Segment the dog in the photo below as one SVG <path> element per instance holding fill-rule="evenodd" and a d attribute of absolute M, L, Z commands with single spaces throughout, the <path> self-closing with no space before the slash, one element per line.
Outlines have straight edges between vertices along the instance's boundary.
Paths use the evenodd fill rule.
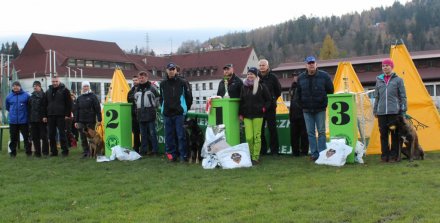
<path fill-rule="evenodd" d="M 84 127 L 84 132 L 87 138 L 90 150 L 90 157 L 95 158 L 99 155 L 102 155 L 104 148 L 104 143 L 102 138 L 96 131 L 96 130 L 89 127 L 85 128 Z"/>
<path fill-rule="evenodd" d="M 188 160 L 189 164 L 193 162 L 193 160 L 198 164 L 201 159 L 201 151 L 203 144 L 204 140 L 204 136 L 202 131 L 198 125 L 198 121 L 196 117 L 195 119 L 190 119 L 186 120 L 184 124 L 186 137 L 187 151 L 189 155 Z"/>
<path fill-rule="evenodd" d="M 419 160 L 424 160 L 424 152 L 422 147 L 420 146 L 415 128 L 404 116 L 399 116 L 396 122 L 390 125 L 390 130 L 397 130 L 398 135 L 400 140 L 399 145 L 399 156 L 400 158 L 400 153 L 404 154 L 409 160 L 411 163 L 415 159 Z"/>

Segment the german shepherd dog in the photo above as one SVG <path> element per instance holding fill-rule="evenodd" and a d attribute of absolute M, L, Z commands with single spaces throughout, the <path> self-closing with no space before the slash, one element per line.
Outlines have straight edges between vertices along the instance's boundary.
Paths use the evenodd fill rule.
<path fill-rule="evenodd" d="M 197 118 L 193 119 L 189 119 L 184 122 L 186 138 L 187 150 L 189 157 L 188 162 L 192 164 L 193 160 L 198 164 L 201 158 L 201 151 L 204 141 L 204 137 L 202 132 L 199 126 L 198 127 L 198 122 Z"/>
<path fill-rule="evenodd" d="M 424 160 L 424 152 L 418 141 L 418 137 L 415 129 L 413 125 L 403 116 L 399 116 L 396 123 L 390 125 L 390 129 L 395 130 L 393 129 L 397 129 L 400 140 L 399 145 L 399 159 L 400 157 L 400 153 L 404 154 L 409 160 L 411 163 L 415 159 L 419 159 Z"/>
<path fill-rule="evenodd" d="M 88 144 L 89 142 L 90 153 L 90 157 L 95 158 L 98 156 L 96 155 L 102 155 L 102 154 L 104 147 L 104 143 L 102 138 L 96 131 L 96 130 L 89 127 L 88 127 L 84 129 L 84 132 L 87 138 Z"/>

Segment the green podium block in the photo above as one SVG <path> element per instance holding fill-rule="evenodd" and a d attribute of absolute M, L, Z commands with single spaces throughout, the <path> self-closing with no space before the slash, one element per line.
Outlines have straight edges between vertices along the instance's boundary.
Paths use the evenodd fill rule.
<path fill-rule="evenodd" d="M 212 105 L 211 110 L 208 116 L 208 125 L 213 126 L 223 124 L 225 125 L 225 131 L 226 139 L 229 145 L 234 146 L 240 144 L 240 122 L 238 112 L 240 99 L 236 98 L 223 98 L 221 99 L 217 98 L 212 100 Z"/>
<path fill-rule="evenodd" d="M 357 140 L 357 118 L 355 96 L 354 94 L 345 93 L 341 94 L 334 94 L 328 95 L 328 100 L 329 122 L 330 138 L 334 137 L 338 137 L 345 138 L 347 145 L 351 146 L 353 149 L 352 153 L 347 157 L 347 163 L 354 163 L 354 150 L 356 146 Z"/>
<path fill-rule="evenodd" d="M 104 103 L 104 130 L 105 154 L 108 158 L 111 154 L 111 148 L 117 145 L 126 148 L 132 148 L 132 130 L 131 103 Z"/>

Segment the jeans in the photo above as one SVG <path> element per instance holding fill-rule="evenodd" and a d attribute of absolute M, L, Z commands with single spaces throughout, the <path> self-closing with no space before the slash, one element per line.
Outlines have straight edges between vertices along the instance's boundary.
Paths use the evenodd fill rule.
<path fill-rule="evenodd" d="M 147 152 L 148 143 L 150 140 L 152 148 L 151 149 L 153 153 L 157 153 L 158 151 L 158 143 L 157 139 L 155 121 L 150 121 L 152 122 L 139 122 L 139 127 L 141 135 L 141 144 L 140 153 L 142 154 L 146 154 Z"/>
<path fill-rule="evenodd" d="M 326 149 L 326 139 L 325 130 L 326 114 L 327 113 L 325 111 L 317 112 L 312 113 L 304 112 L 304 118 L 306 126 L 309 143 L 311 155 L 311 157 L 316 158 L 320 157 L 319 156 L 319 152 L 320 152 Z M 319 131 L 318 132 L 318 139 L 316 139 L 316 134 L 315 130 Z"/>
<path fill-rule="evenodd" d="M 186 155 L 184 125 L 184 116 L 182 115 L 178 115 L 176 116 L 172 116 L 170 117 L 164 116 L 165 136 L 166 152 L 167 154 L 171 154 L 173 159 L 177 159 L 178 154 L 177 153 L 176 142 L 176 138 L 177 136 L 178 145 L 178 149 L 180 157 L 180 160 L 184 160 L 186 159 Z"/>

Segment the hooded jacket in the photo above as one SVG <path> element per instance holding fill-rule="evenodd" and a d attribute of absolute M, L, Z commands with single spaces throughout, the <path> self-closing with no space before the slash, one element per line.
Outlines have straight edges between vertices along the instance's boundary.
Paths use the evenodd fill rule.
<path fill-rule="evenodd" d="M 403 113 L 407 111 L 407 100 L 406 93 L 403 80 L 394 73 L 392 73 L 387 85 L 384 80 L 385 74 L 380 74 L 376 79 L 376 83 L 374 97 L 375 95 L 374 107 L 373 112 L 375 115 L 379 115 L 398 114 Z"/>
<path fill-rule="evenodd" d="M 233 74 L 231 78 L 228 82 L 228 94 L 230 97 L 231 98 L 240 98 L 240 94 L 242 86 L 243 86 L 243 82 L 239 77 L 234 74 Z M 219 83 L 218 91 L 217 92 L 217 96 L 225 97 L 223 96 L 226 94 L 226 90 L 224 81 L 226 80 L 222 79 Z"/>
<path fill-rule="evenodd" d="M 165 80 L 160 83 L 160 95 L 161 113 L 165 116 L 170 117 L 180 115 L 185 115 L 190 108 L 192 104 L 193 99 L 191 90 L 187 82 L 183 79 L 179 77 L 170 78 L 167 76 Z"/>
<path fill-rule="evenodd" d="M 71 115 L 73 103 L 72 104 L 72 99 L 70 95 L 70 91 L 67 89 L 63 83 L 59 83 L 61 84 L 56 88 L 53 87 L 53 85 L 50 85 L 45 97 L 45 102 L 47 105 L 47 115 L 50 116 L 65 116 L 70 117 Z"/>
<path fill-rule="evenodd" d="M 328 103 L 328 99 L 327 94 L 334 94 L 334 87 L 330 77 L 327 72 L 318 69 L 314 75 L 308 75 L 307 70 L 299 75 L 297 82 L 297 86 L 295 96 L 298 104 L 303 110 L 303 112 L 313 113 L 318 112 L 325 111 L 327 107 Z"/>
<path fill-rule="evenodd" d="M 6 109 L 8 113 L 9 124 L 27 124 L 28 122 L 28 114 L 27 105 L 28 107 L 29 94 L 20 89 L 20 90 L 21 91 L 17 92 L 12 91 L 6 98 Z"/>
<path fill-rule="evenodd" d="M 47 105 L 46 105 L 44 100 L 45 94 L 43 91 L 33 91 L 29 99 L 28 105 L 29 117 L 29 121 L 32 122 L 42 122 L 43 117 L 47 117 L 46 110 Z"/>
<path fill-rule="evenodd" d="M 257 92 L 254 96 L 253 91 L 254 85 L 247 86 L 245 85 L 242 86 L 240 99 L 239 110 L 239 114 L 246 118 L 262 118 L 264 115 L 264 111 L 268 109 L 271 105 L 271 99 L 270 94 L 266 86 L 260 83 L 258 86 Z"/>
<path fill-rule="evenodd" d="M 102 120 L 100 103 L 97 97 L 94 93 L 90 92 L 87 92 L 89 93 L 82 94 L 77 98 L 76 103 L 74 114 L 75 122 L 86 123 L 95 123 L 96 121 L 101 122 Z"/>

